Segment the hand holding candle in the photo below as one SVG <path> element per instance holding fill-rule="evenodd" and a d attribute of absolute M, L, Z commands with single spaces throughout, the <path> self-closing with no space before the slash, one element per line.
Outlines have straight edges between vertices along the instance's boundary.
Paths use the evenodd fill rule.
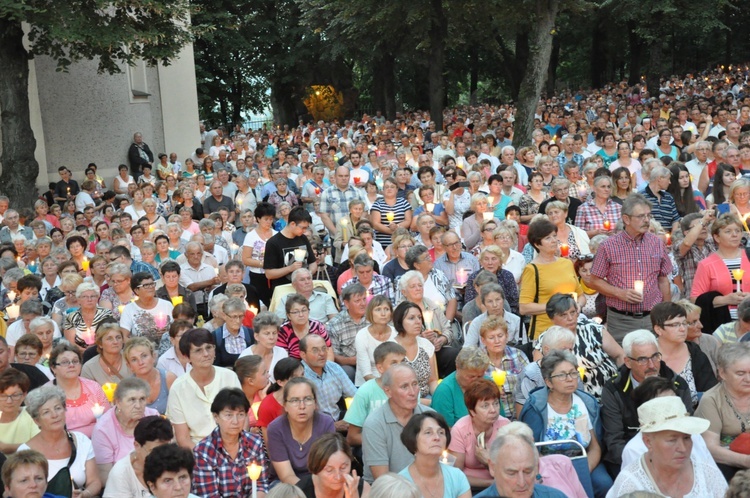
<path fill-rule="evenodd" d="M 561 257 L 567 258 L 569 255 L 569 245 L 565 243 L 563 243 L 560 245 L 560 249 Z"/>
<path fill-rule="evenodd" d="M 428 213 L 432 213 L 434 209 L 435 204 L 433 203 L 426 203 L 425 205 L 425 209 Z"/>
<path fill-rule="evenodd" d="M 252 498 L 257 498 L 257 481 L 260 476 L 262 471 L 262 467 L 254 462 L 247 466 L 247 471 L 248 475 L 252 482 Z"/>
<path fill-rule="evenodd" d="M 390 211 L 386 213 L 386 218 L 388 222 L 393 222 L 395 218 L 395 213 L 391 211 Z"/>
<path fill-rule="evenodd" d="M 732 272 L 733 279 L 736 281 L 737 289 L 737 293 L 741 292 L 741 289 L 742 279 L 744 275 L 744 270 L 740 269 L 733 269 Z"/>
<path fill-rule="evenodd" d="M 604 229 L 608 231 L 611 229 L 611 222 L 608 220 L 604 220 L 603 225 Z"/>
<path fill-rule="evenodd" d="M 102 385 L 102 389 L 110 403 L 113 401 L 115 391 L 117 387 L 117 383 L 106 383 Z"/>
<path fill-rule="evenodd" d="M 432 327 L 433 313 L 435 313 L 431 310 L 425 310 L 423 313 L 423 317 L 426 329 L 431 329 Z"/>
<path fill-rule="evenodd" d="M 643 296 L 644 286 L 644 281 L 640 280 L 635 280 L 633 286 L 634 290 L 640 294 L 642 296 Z"/>

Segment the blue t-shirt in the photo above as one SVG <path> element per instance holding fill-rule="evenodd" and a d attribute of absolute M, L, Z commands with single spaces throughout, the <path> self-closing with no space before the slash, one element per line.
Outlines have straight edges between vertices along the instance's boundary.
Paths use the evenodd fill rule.
<path fill-rule="evenodd" d="M 557 489 L 535 483 L 532 498 L 566 498 L 566 495 Z M 490 487 L 474 496 L 474 498 L 496 498 L 500 495 L 494 482 Z"/>
<path fill-rule="evenodd" d="M 435 203 L 432 213 L 437 216 L 441 215 L 445 210 L 445 209 L 442 203 Z M 425 205 L 421 205 L 415 209 L 413 215 L 414 218 L 418 217 L 421 213 L 425 212 Z"/>
<path fill-rule="evenodd" d="M 442 470 L 444 483 L 444 493 L 443 498 L 455 498 L 465 493 L 470 491 L 471 488 L 468 480 L 464 473 L 460 470 L 448 465 L 440 464 Z M 408 466 L 398 473 L 408 480 L 414 482 L 412 477 L 409 472 L 409 468 Z"/>

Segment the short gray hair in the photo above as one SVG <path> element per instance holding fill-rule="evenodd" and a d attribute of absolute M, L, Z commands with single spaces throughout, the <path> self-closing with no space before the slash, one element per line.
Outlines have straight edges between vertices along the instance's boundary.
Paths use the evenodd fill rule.
<path fill-rule="evenodd" d="M 29 324 L 29 329 L 30 333 L 35 334 L 37 330 L 45 326 L 51 326 L 54 332 L 56 322 L 50 318 L 45 316 L 39 316 L 33 319 Z"/>
<path fill-rule="evenodd" d="M 535 446 L 533 440 L 530 441 L 525 435 L 518 433 L 509 433 L 505 434 L 498 434 L 492 443 L 490 448 L 489 455 L 491 462 L 497 462 L 502 449 L 506 444 L 520 443 L 527 446 L 532 452 L 534 456 L 534 461 L 535 467 L 538 466 L 539 456 Z"/>
<path fill-rule="evenodd" d="M 393 365 L 386 370 L 383 374 L 381 378 L 381 383 L 383 387 L 389 387 L 392 385 L 393 379 L 396 373 L 403 370 L 407 370 L 411 372 L 416 376 L 414 369 L 408 364 L 404 363 Z"/>
<path fill-rule="evenodd" d="M 745 342 L 737 342 L 733 343 L 726 343 L 722 345 L 718 352 L 717 365 L 721 370 L 725 370 L 738 361 L 746 359 L 750 356 L 750 344 Z"/>
<path fill-rule="evenodd" d="M 424 278 L 421 273 L 415 270 L 411 270 L 402 275 L 398 282 L 399 287 L 402 292 L 407 288 L 409 282 L 414 279 L 419 279 L 420 283 L 424 284 Z"/>
<path fill-rule="evenodd" d="M 99 286 L 90 282 L 82 282 L 76 289 L 76 298 L 80 298 L 83 293 L 89 291 L 95 291 L 97 296 L 100 296 L 100 290 Z"/>
<path fill-rule="evenodd" d="M 505 301 L 505 294 L 503 288 L 499 284 L 495 282 L 486 284 L 481 287 L 480 292 L 480 300 L 483 305 L 488 295 L 492 293 L 499 293 Z"/>
<path fill-rule="evenodd" d="M 291 282 L 294 283 L 298 277 L 305 273 L 309 274 L 312 278 L 312 275 L 310 271 L 306 268 L 300 268 L 291 273 Z"/>
<path fill-rule="evenodd" d="M 278 329 L 282 322 L 282 321 L 275 313 L 267 311 L 263 311 L 256 316 L 253 321 L 253 327 L 256 332 L 261 330 L 261 329 L 273 327 Z"/>
<path fill-rule="evenodd" d="M 547 347 L 554 351 L 560 344 L 569 343 L 575 344 L 576 340 L 576 335 L 568 329 L 557 325 L 553 325 L 546 330 L 539 338 L 539 343 L 542 348 Z"/>
<path fill-rule="evenodd" d="M 625 335 L 623 339 L 622 346 L 626 356 L 632 356 L 632 347 L 635 345 L 645 345 L 652 344 L 656 346 L 657 350 L 659 345 L 655 334 L 649 330 L 645 329 L 637 329 Z"/>
<path fill-rule="evenodd" d="M 671 171 L 663 165 L 655 167 L 650 171 L 649 176 L 649 181 L 655 181 L 661 178 L 671 176 Z"/>
<path fill-rule="evenodd" d="M 636 206 L 641 206 L 648 207 L 651 211 L 653 208 L 651 202 L 643 195 L 639 193 L 631 193 L 623 202 L 622 210 L 622 214 L 625 215 L 631 216 Z"/>
<path fill-rule="evenodd" d="M 390 472 L 382 475 L 375 480 L 370 489 L 369 498 L 422 498 L 422 494 L 417 486 L 411 481 L 395 473 Z M 274 489 L 279 486 L 278 484 Z"/>
<path fill-rule="evenodd" d="M 468 346 L 461 349 L 456 357 L 456 369 L 462 369 L 485 370 L 489 367 L 490 361 L 488 355 L 484 351 L 477 347 Z"/>
<path fill-rule="evenodd" d="M 133 391 L 143 391 L 148 398 L 152 390 L 147 382 L 137 377 L 126 377 L 119 382 L 114 393 L 114 399 L 121 402 L 126 395 Z"/>
<path fill-rule="evenodd" d="M 230 298 L 222 302 L 222 311 L 226 314 L 232 312 L 236 312 L 240 311 L 244 313 L 246 307 L 246 303 L 242 299 L 236 298 Z"/>
<path fill-rule="evenodd" d="M 428 251 L 427 246 L 421 245 L 416 245 L 408 249 L 405 256 L 405 261 L 408 268 L 413 269 L 415 264 L 422 255 Z"/>
<path fill-rule="evenodd" d="M 66 405 L 66 396 L 64 391 L 59 387 L 55 385 L 44 385 L 30 391 L 27 395 L 25 399 L 26 410 L 33 419 L 38 419 L 39 415 L 39 411 L 44 404 L 51 400 L 57 399 L 64 408 Z"/>
<path fill-rule="evenodd" d="M 373 259 L 364 251 L 356 256 L 355 257 L 352 265 L 355 269 L 358 267 L 368 267 L 373 268 L 375 263 Z"/>
<path fill-rule="evenodd" d="M 225 294 L 218 294 L 213 296 L 210 300 L 209 304 L 209 308 L 212 313 L 216 310 L 221 311 L 223 307 L 223 303 L 229 299 Z"/>
<path fill-rule="evenodd" d="M 575 366 L 578 366 L 578 360 L 574 354 L 565 350 L 552 350 L 547 356 L 543 357 L 540 367 L 543 379 L 549 379 L 556 367 L 562 363 L 567 362 Z"/>
<path fill-rule="evenodd" d="M 110 263 L 107 268 L 111 276 L 112 275 L 118 275 L 123 276 L 128 278 L 132 278 L 132 272 L 129 266 L 123 263 Z"/>

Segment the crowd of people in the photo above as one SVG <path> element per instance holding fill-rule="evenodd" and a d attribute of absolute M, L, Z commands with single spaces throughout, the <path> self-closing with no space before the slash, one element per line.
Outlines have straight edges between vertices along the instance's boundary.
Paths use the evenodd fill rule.
<path fill-rule="evenodd" d="M 84 169 L 80 186 L 68 166 L 31 209 L 12 206 L 0 195 L 0 308 L 0 456 L 5 496 L 135 497 L 252 496 L 327 498 L 401 497 L 617 497 L 639 492 L 675 497 L 744 496 L 750 488 L 750 382 L 750 281 L 743 278 L 750 269 L 750 90 L 747 67 L 728 67 L 664 81 L 660 90 L 619 84 L 596 91 L 566 93 L 540 102 L 530 143 L 513 148 L 514 107 L 486 105 L 445 110 L 441 130 L 426 112 L 409 112 L 387 121 L 380 113 L 360 119 L 248 130 L 203 127 L 195 151 L 155 155 L 138 132 L 115 178 L 102 178 L 93 162 Z"/>

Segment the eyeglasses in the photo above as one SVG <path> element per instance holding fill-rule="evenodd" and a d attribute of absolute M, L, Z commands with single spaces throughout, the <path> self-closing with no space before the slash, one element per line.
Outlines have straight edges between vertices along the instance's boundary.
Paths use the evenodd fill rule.
<path fill-rule="evenodd" d="M 447 247 L 455 247 L 460 245 L 462 243 L 459 241 L 455 241 L 457 242 L 446 244 L 444 244 L 446 248 Z"/>
<path fill-rule="evenodd" d="M 295 405 L 299 406 L 301 404 L 307 406 L 309 406 L 315 403 L 315 398 L 311 396 L 307 396 L 309 397 L 299 398 L 291 398 L 286 401 L 287 404 Z"/>
<path fill-rule="evenodd" d="M 145 283 L 138 286 L 137 288 L 141 288 L 152 289 L 156 287 L 156 283 L 155 282 L 151 282 L 149 283 Z"/>
<path fill-rule="evenodd" d="M 578 371 L 576 370 L 577 371 L 572 371 L 564 373 L 553 375 L 550 376 L 550 379 L 571 380 L 575 379 L 580 375 Z"/>
<path fill-rule="evenodd" d="M 4 399 L 8 402 L 17 401 L 23 398 L 24 394 L 25 393 L 17 393 L 9 395 L 0 394 L 0 400 Z"/>
<path fill-rule="evenodd" d="M 305 309 L 307 308 L 304 309 L 296 310 L 288 312 L 289 315 L 292 316 L 300 316 L 309 312 L 309 309 Z"/>
<path fill-rule="evenodd" d="M 675 323 L 665 323 L 664 322 L 663 327 L 685 328 L 689 327 L 687 322 L 677 322 Z"/>
<path fill-rule="evenodd" d="M 56 366 L 68 367 L 72 365 L 76 366 L 81 364 L 79 360 L 73 360 L 71 361 L 65 360 L 56 363 Z"/>
<path fill-rule="evenodd" d="M 634 361 L 641 366 L 646 366 L 650 362 L 657 364 L 661 362 L 662 355 L 659 351 L 653 355 L 649 357 L 644 356 L 636 358 L 628 357 L 630 359 Z"/>

